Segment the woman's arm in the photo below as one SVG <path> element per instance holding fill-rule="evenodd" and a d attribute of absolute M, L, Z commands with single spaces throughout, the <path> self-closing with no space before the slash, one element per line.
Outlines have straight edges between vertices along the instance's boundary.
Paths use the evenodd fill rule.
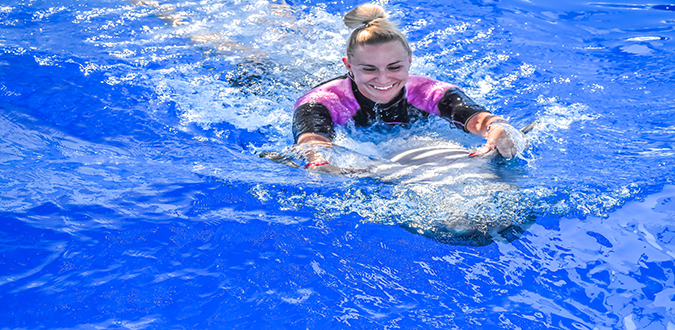
<path fill-rule="evenodd" d="M 307 163 L 305 169 L 314 169 L 333 173 L 340 172 L 340 168 L 329 163 L 314 147 L 327 148 L 333 146 L 331 138 L 335 135 L 332 118 L 327 107 L 319 103 L 313 102 L 301 104 L 294 112 L 293 123 L 293 132 L 296 142 L 296 146 Z"/>

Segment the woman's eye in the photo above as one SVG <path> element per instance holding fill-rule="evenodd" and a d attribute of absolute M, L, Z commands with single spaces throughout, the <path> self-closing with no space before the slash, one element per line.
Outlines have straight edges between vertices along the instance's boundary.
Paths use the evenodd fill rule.
<path fill-rule="evenodd" d="M 362 70 L 366 72 L 374 72 L 377 70 L 373 68 L 363 68 Z"/>
<path fill-rule="evenodd" d="M 395 66 L 393 67 L 389 67 L 389 70 L 392 71 L 397 71 L 401 69 L 403 67 L 401 66 Z"/>

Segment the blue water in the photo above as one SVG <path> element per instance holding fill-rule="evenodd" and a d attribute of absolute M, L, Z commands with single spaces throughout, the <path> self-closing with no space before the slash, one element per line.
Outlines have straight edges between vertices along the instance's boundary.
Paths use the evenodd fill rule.
<path fill-rule="evenodd" d="M 0 324 L 2 329 L 625 329 L 675 329 L 675 149 L 675 32 L 675 4 L 643 1 L 621 2 L 481 0 L 449 2 L 395 1 L 386 3 L 392 17 L 407 34 L 414 50 L 413 72 L 461 85 L 472 98 L 519 126 L 538 119 L 540 124 L 530 135 L 530 148 L 521 157 L 492 165 L 512 190 L 495 192 L 495 180 L 454 175 L 442 183 L 404 179 L 390 181 L 366 176 L 327 176 L 283 166 L 257 157 L 261 151 L 289 151 L 292 102 L 315 84 L 345 72 L 340 60 L 348 33 L 340 17 L 359 2 L 217 0 L 200 2 L 108 1 L 4 1 L 0 5 Z M 502 216 L 518 222 L 533 214 L 537 220 L 517 241 L 473 247 L 442 244 L 397 227 L 398 222 L 431 223 L 455 213 Z M 471 149 L 482 141 L 449 128 L 443 121 L 431 120 L 416 128 L 381 133 L 340 129 L 337 141 L 349 151 L 377 160 L 400 145 L 456 141 Z M 363 160 L 347 156 L 334 156 L 347 166 L 359 166 Z"/>

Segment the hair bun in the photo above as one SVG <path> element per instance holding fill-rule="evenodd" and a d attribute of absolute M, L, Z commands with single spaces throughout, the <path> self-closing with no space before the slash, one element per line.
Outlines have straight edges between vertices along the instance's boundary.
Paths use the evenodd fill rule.
<path fill-rule="evenodd" d="M 410 55 L 412 53 L 408 41 L 404 34 L 397 28 L 393 22 L 389 21 L 383 7 L 377 4 L 367 3 L 359 6 L 348 12 L 343 18 L 345 25 L 353 30 L 347 42 L 346 53 L 347 57 L 353 57 L 356 47 L 362 45 L 378 45 L 393 41 L 399 41 Z"/>
<path fill-rule="evenodd" d="M 343 20 L 346 26 L 350 28 L 356 28 L 362 25 L 367 24 L 377 19 L 386 19 L 387 15 L 383 8 L 379 5 L 370 3 L 366 3 L 359 6 L 355 8 L 350 11 L 344 16 Z"/>

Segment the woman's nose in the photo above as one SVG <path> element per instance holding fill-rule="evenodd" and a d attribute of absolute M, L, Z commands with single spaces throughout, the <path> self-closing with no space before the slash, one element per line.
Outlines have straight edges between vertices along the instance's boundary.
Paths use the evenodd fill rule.
<path fill-rule="evenodd" d="M 380 82 L 387 82 L 389 79 L 389 74 L 387 70 L 381 70 L 378 72 L 377 79 Z"/>

